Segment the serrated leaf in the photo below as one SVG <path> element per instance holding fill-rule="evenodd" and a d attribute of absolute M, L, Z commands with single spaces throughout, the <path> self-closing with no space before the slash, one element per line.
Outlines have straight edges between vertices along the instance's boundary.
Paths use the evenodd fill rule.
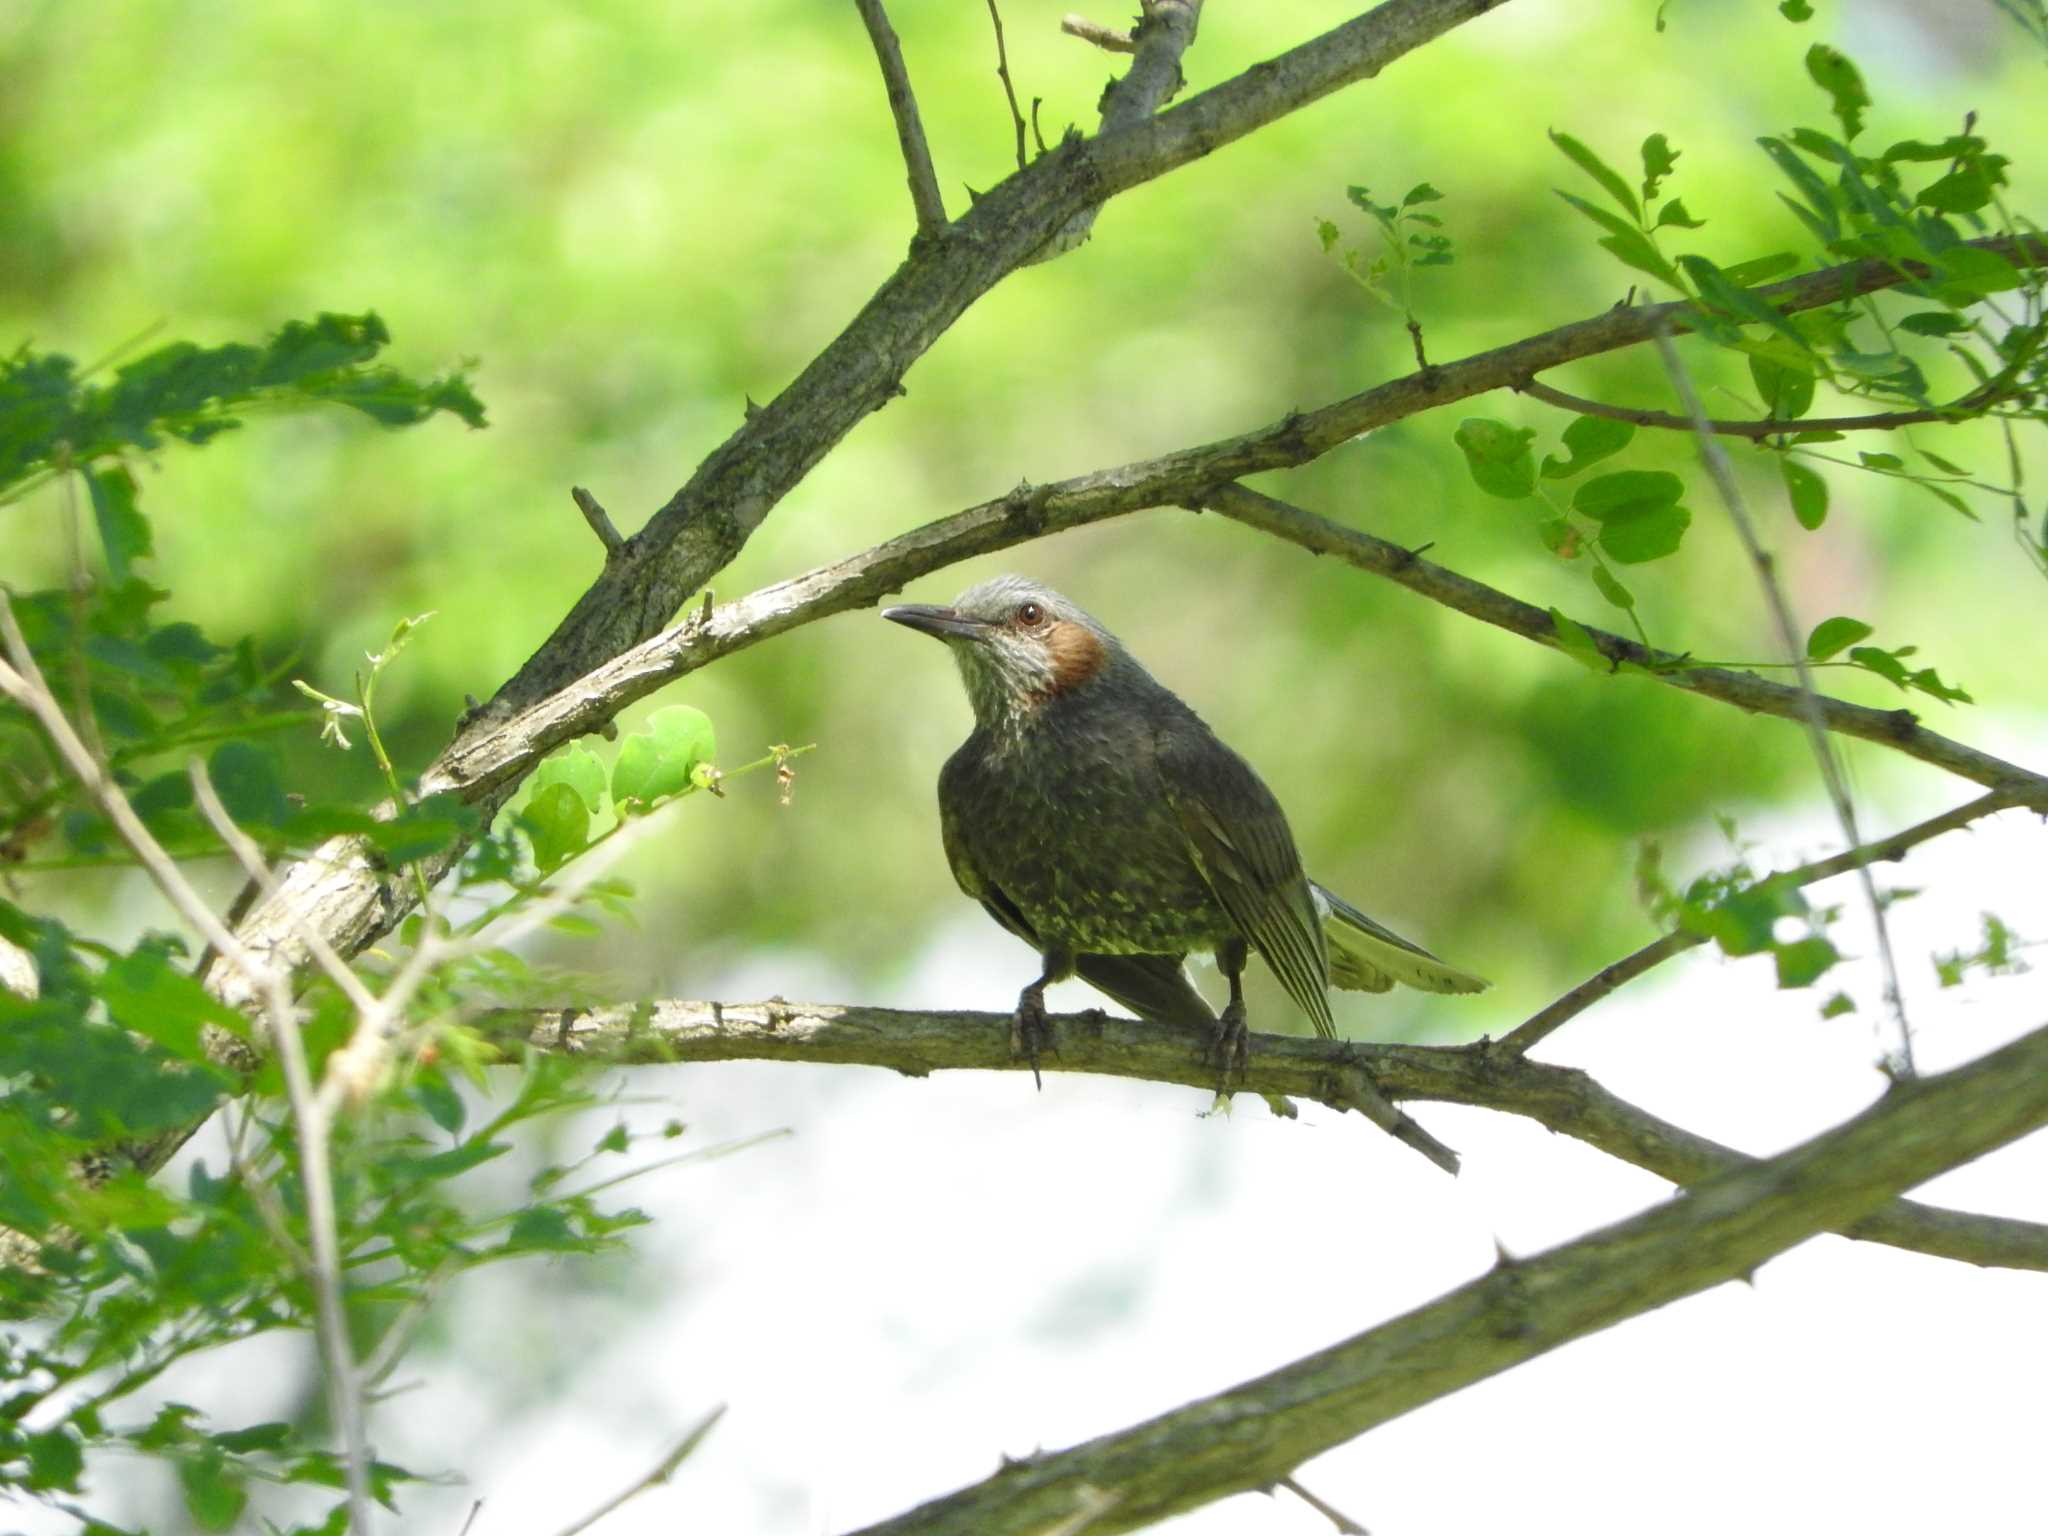
<path fill-rule="evenodd" d="M 1874 633 L 1872 626 L 1860 620 L 1846 616 L 1836 616 L 1823 621 L 1814 627 L 1806 642 L 1806 655 L 1811 660 L 1823 662 Z"/>
<path fill-rule="evenodd" d="M 1637 429 L 1631 423 L 1599 417 L 1581 415 L 1574 418 L 1562 434 L 1563 445 L 1570 451 L 1570 457 L 1562 459 L 1550 454 L 1543 461 L 1541 473 L 1546 480 L 1567 478 L 1624 449 L 1633 439 Z"/>
<path fill-rule="evenodd" d="M 1463 453 L 1474 482 L 1486 493 L 1503 499 L 1518 500 L 1533 494 L 1537 472 L 1529 445 L 1535 436 L 1533 429 L 1515 428 L 1491 418 L 1468 418 L 1462 421 L 1454 434 L 1454 441 Z"/>
<path fill-rule="evenodd" d="M 1569 158 L 1590 176 L 1636 220 L 1640 222 L 1641 210 L 1637 197 L 1624 178 L 1609 166 L 1584 143 L 1571 135 L 1551 130 L 1548 137 Z"/>
<path fill-rule="evenodd" d="M 622 811 L 630 805 L 639 811 L 690 786 L 692 769 L 715 756 L 715 735 L 711 721 L 703 712 L 685 704 L 654 711 L 640 730 L 624 739 L 613 773 L 611 787 L 614 800 Z"/>
<path fill-rule="evenodd" d="M 1780 471 L 1788 493 L 1795 518 L 1806 529 L 1815 530 L 1822 526 L 1828 510 L 1829 494 L 1825 479 L 1810 467 L 1790 457 L 1781 458 Z"/>

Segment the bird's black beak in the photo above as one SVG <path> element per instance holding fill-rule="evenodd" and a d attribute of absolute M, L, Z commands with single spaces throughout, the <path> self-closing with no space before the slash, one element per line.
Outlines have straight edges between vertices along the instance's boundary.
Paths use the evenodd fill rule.
<path fill-rule="evenodd" d="M 988 621 L 964 614 L 953 608 L 924 605 L 898 605 L 882 610 L 882 617 L 941 639 L 957 638 L 980 639 L 991 626 Z"/>

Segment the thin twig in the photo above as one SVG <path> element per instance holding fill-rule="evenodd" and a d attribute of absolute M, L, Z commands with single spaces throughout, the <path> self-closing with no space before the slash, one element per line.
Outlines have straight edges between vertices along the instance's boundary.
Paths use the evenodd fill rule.
<path fill-rule="evenodd" d="M 1625 984 L 1672 957 L 1706 942 L 1707 935 L 1679 929 L 1660 937 L 1580 983 L 1502 1038 L 1495 1049 L 1522 1055 L 1566 1023 Z M 2011 797 L 1995 792 L 1861 847 L 1762 878 L 1751 889 L 1792 889 L 1852 871 L 1867 871 L 1871 863 L 1897 861 L 1915 846 L 2016 805 Z"/>
<path fill-rule="evenodd" d="M 696 1425 L 646 1475 L 590 1513 L 565 1528 L 558 1536 L 579 1536 L 637 1496 L 669 1481 L 684 1461 L 698 1448 L 726 1411 L 725 1405 L 719 1405 Z"/>
<path fill-rule="evenodd" d="M 1519 392 L 1578 414 L 1601 417 L 1639 426 L 1758 439 L 1809 432 L 1849 432 L 1863 430 L 1888 430 L 1919 424 L 1954 421 L 1996 403 L 1973 394 L 1951 404 L 1920 409 L 1846 417 L 1794 419 L 1692 419 L 1675 413 L 1621 406 L 1575 396 L 1531 378 L 1512 386 Z"/>
<path fill-rule="evenodd" d="M 1773 556 L 1762 547 L 1725 450 L 1709 428 L 1705 413 L 1667 328 L 1659 328 L 1654 337 L 1662 361 L 1696 430 L 1701 455 L 1754 569 L 1782 645 L 1798 679 L 1800 711 L 1821 776 L 1851 852 L 1857 856 L 1857 869 L 1876 934 L 1885 980 L 1885 992 L 1900 1036 L 1894 1068 L 1907 1077 L 1915 1073 L 1911 1032 L 1882 902 L 1860 845 L 1854 806 L 1837 762 L 1826 719 L 1789 601 L 1776 577 Z"/>
<path fill-rule="evenodd" d="M 611 520 L 606 510 L 587 489 L 579 486 L 571 488 L 572 499 L 603 546 L 607 560 L 614 558 L 624 547 L 625 541 Z"/>
<path fill-rule="evenodd" d="M 1025 136 L 1026 125 L 1008 69 L 1004 32 L 996 0 L 986 0 L 991 17 L 998 54 L 997 72 L 1002 82 L 1014 125 L 1015 137 L 1015 153 L 1019 172 L 1028 167 Z"/>
<path fill-rule="evenodd" d="M 856 0 L 856 5 L 867 28 L 878 59 L 905 164 L 920 236 L 936 236 L 948 222 L 914 95 L 898 39 L 879 0 Z"/>
<path fill-rule="evenodd" d="M 1293 1476 L 1289 1475 L 1278 1480 L 1273 1486 L 1287 1489 L 1331 1521 L 1340 1536 L 1370 1536 L 1370 1532 L 1363 1526 L 1301 1485 Z"/>
<path fill-rule="evenodd" d="M 36 716 L 78 780 L 91 793 L 166 899 L 247 979 L 263 1004 L 292 1106 L 311 1249 L 317 1335 L 326 1366 L 324 1373 L 330 1411 L 342 1434 L 352 1527 L 357 1536 L 369 1536 L 371 1513 L 368 1447 L 363 1405 L 344 1317 L 337 1222 L 327 1150 L 325 1118 L 316 1102 L 288 988 L 288 973 L 252 955 L 213 913 L 147 828 L 71 726 L 44 679 L 22 635 L 5 591 L 0 589 L 0 635 L 13 666 L 0 663 L 0 689 Z"/>
<path fill-rule="evenodd" d="M 1131 31 L 1119 31 L 1076 14 L 1068 14 L 1061 20 L 1060 29 L 1064 34 L 1078 38 L 1108 52 L 1127 54 L 1135 52 L 1136 43 Z"/>

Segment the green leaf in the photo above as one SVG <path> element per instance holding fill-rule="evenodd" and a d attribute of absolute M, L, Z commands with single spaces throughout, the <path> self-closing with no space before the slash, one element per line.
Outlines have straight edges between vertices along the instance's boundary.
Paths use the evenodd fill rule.
<path fill-rule="evenodd" d="M 654 712 L 639 731 L 625 739 L 613 772 L 611 788 L 614 800 L 623 812 L 629 806 L 642 811 L 658 800 L 690 787 L 692 769 L 715 756 L 715 734 L 710 719 L 692 706 L 675 705 Z"/>
<path fill-rule="evenodd" d="M 89 472 L 85 476 L 109 572 L 116 585 L 128 582 L 134 560 L 154 554 L 150 525 L 136 507 L 136 484 L 127 469 L 118 465 L 107 469 Z"/>
<path fill-rule="evenodd" d="M 1643 141 L 1640 152 L 1644 172 L 1641 193 L 1645 202 L 1655 198 L 1661 181 L 1674 171 L 1678 152 L 1670 147 L 1667 137 L 1661 132 L 1651 134 Z M 1659 224 L 1667 221 L 1660 215 Z"/>
<path fill-rule="evenodd" d="M 1860 462 L 1867 468 L 1884 471 L 1897 471 L 1903 469 L 1903 461 L 1899 456 L 1889 453 L 1881 452 L 1859 451 Z"/>
<path fill-rule="evenodd" d="M 1533 494 L 1537 472 L 1529 445 L 1536 435 L 1533 429 L 1515 428 L 1491 418 L 1468 418 L 1460 422 L 1453 439 L 1463 453 L 1473 480 L 1484 492 L 1503 499 L 1516 500 Z"/>
<path fill-rule="evenodd" d="M 558 782 L 543 787 L 534 794 L 519 819 L 531 838 L 536 866 L 542 873 L 550 873 L 588 846 L 590 813 L 579 792 L 569 784 Z"/>
<path fill-rule="evenodd" d="M 575 743 L 544 762 L 535 770 L 533 781 L 536 791 L 551 784 L 563 784 L 573 788 L 588 811 L 594 815 L 602 810 L 607 778 L 605 767 L 595 753 L 581 743 Z"/>
<path fill-rule="evenodd" d="M 1721 276 L 1738 287 L 1750 288 L 1797 267 L 1800 259 L 1795 253 L 1779 252 L 1733 264 L 1721 269 Z"/>
<path fill-rule="evenodd" d="M 1875 647 L 1858 646 L 1849 651 L 1849 661 L 1886 678 L 1903 690 L 1909 687 L 1907 671 L 1904 665 L 1893 652 Z"/>
<path fill-rule="evenodd" d="M 1673 227 L 1687 229 L 1696 229 L 1704 226 L 1704 221 L 1693 217 L 1686 209 L 1681 199 L 1673 198 L 1664 204 L 1657 214 L 1653 228 Z"/>
<path fill-rule="evenodd" d="M 1713 312 L 1739 324 L 1757 323 L 1769 326 L 1803 351 L 1811 349 L 1807 339 L 1782 313 L 1738 283 L 1731 281 L 1727 273 L 1705 258 L 1694 255 L 1681 255 L 1677 261 L 1695 285 L 1702 301 Z"/>
<path fill-rule="evenodd" d="M 207 1530 L 224 1531 L 233 1526 L 240 1517 L 247 1503 L 246 1487 L 243 1480 L 232 1472 L 218 1454 L 180 1458 L 178 1464 L 179 1478 L 187 1509 L 196 1523 Z"/>
<path fill-rule="evenodd" d="M 1567 519 L 1553 516 L 1539 523 L 1537 532 L 1544 545 L 1553 553 L 1566 560 L 1577 559 L 1583 552 L 1583 542 L 1578 528 Z"/>
<path fill-rule="evenodd" d="M 1784 365 L 1769 358 L 1752 353 L 1748 358 L 1749 371 L 1762 398 L 1764 419 L 1773 420 L 1795 420 L 1810 410 L 1817 382 L 1812 372 Z"/>
<path fill-rule="evenodd" d="M 17 1445 L 9 1445 L 10 1459 L 16 1450 L 25 1454 L 28 1464 L 27 1489 L 32 1490 L 57 1490 L 79 1493 L 84 1461 L 81 1445 L 66 1428 L 60 1426 L 44 1432 L 29 1435 Z"/>
<path fill-rule="evenodd" d="M 1774 947 L 1773 928 L 1780 917 L 1804 914 L 1808 909 L 1803 897 L 1796 888 L 1771 885 L 1761 885 L 1742 888 L 1707 906 L 1689 900 L 1680 914 L 1681 926 L 1715 942 L 1727 956 L 1739 958 Z"/>
<path fill-rule="evenodd" d="M 1871 635 L 1874 628 L 1863 621 L 1848 616 L 1836 616 L 1823 621 L 1812 630 L 1806 644 L 1806 653 L 1809 660 L 1824 661 Z"/>
<path fill-rule="evenodd" d="M 208 775 L 225 809 L 236 823 L 264 827 L 280 827 L 289 819 L 293 811 L 285 797 L 278 756 L 273 750 L 247 741 L 227 741 L 208 757 Z"/>
<path fill-rule="evenodd" d="M 249 1023 L 242 1015 L 213 996 L 195 978 L 174 966 L 162 948 L 145 947 L 110 963 L 101 974 L 99 990 L 111 1017 L 125 1028 L 155 1042 L 171 1054 L 189 1061 L 207 1060 L 202 1031 L 211 1024 L 243 1040 L 251 1037 Z"/>
<path fill-rule="evenodd" d="M 1839 953 L 1826 937 L 1814 935 L 1806 938 L 1774 947 L 1778 988 L 1783 989 L 1797 989 L 1809 986 L 1841 959 Z"/>
<path fill-rule="evenodd" d="M 1633 424 L 1607 418 L 1581 415 L 1574 418 L 1564 431 L 1562 441 L 1571 454 L 1568 460 L 1546 455 L 1541 468 L 1542 477 L 1548 479 L 1567 478 L 1624 449 L 1632 440 L 1637 430 Z"/>
<path fill-rule="evenodd" d="M 1406 209 L 1419 204 L 1442 200 L 1444 194 L 1427 182 L 1416 185 L 1402 199 L 1401 208 Z"/>
<path fill-rule="evenodd" d="M 1912 689 L 1926 694 L 1946 703 L 1974 703 L 1973 697 L 1964 690 L 1944 683 L 1933 668 L 1923 668 L 1908 674 L 1905 684 Z"/>
<path fill-rule="evenodd" d="M 1612 668 L 1587 630 L 1553 605 L 1548 611 L 1554 627 L 1558 648 L 1564 653 L 1591 669 L 1603 673 L 1611 672 Z"/>
<path fill-rule="evenodd" d="M 1596 563 L 1592 568 L 1594 584 L 1604 598 L 1615 607 L 1625 610 L 1632 610 L 1636 602 L 1631 592 L 1616 579 L 1606 566 Z"/>
<path fill-rule="evenodd" d="M 1794 517 L 1807 530 L 1817 530 L 1824 521 L 1828 510 L 1829 496 L 1826 481 L 1820 474 L 1797 460 L 1787 457 L 1781 460 L 1780 471 L 1790 498 Z"/>
<path fill-rule="evenodd" d="M 1568 204 L 1608 231 L 1610 235 L 1597 243 L 1631 268 L 1659 278 L 1671 286 L 1682 290 L 1684 285 L 1677 272 L 1643 233 L 1607 210 L 1560 189 L 1556 194 Z"/>
<path fill-rule="evenodd" d="M 1837 992 L 1821 1007 L 1820 1016 L 1824 1019 L 1838 1017 L 1856 1011 L 1856 1003 L 1846 992 Z"/>
<path fill-rule="evenodd" d="M 1871 105 L 1871 99 L 1859 71 L 1846 55 L 1825 44 L 1816 43 L 1808 50 L 1805 61 L 1808 74 L 1832 99 L 1832 110 L 1842 125 L 1845 138 L 1852 141 L 1863 128 L 1863 114 Z"/>
<path fill-rule="evenodd" d="M 1949 310 L 1920 311 L 1904 316 L 1897 322 L 1899 327 L 1913 334 L 1925 336 L 1943 336 L 1968 331 L 1971 323 L 1962 315 Z"/>
<path fill-rule="evenodd" d="M 1599 539 L 1600 546 L 1610 559 L 1623 564 L 1639 564 L 1667 557 L 1677 550 L 1690 523 L 1690 511 L 1681 505 L 1643 503 L 1617 509 L 1604 520 Z"/>
<path fill-rule="evenodd" d="M 1554 144 L 1569 158 L 1591 177 L 1639 223 L 1641 218 L 1641 207 L 1634 192 L 1623 178 L 1582 142 L 1571 135 L 1551 130 L 1549 136 Z"/>
<path fill-rule="evenodd" d="M 1806 22 L 1812 18 L 1813 12 L 1808 0 L 1782 0 L 1777 9 L 1786 19 L 1796 24 Z"/>
<path fill-rule="evenodd" d="M 1920 449 L 1919 454 L 1931 467 L 1945 474 L 1967 477 L 1971 472 L 1959 465 L 1928 450 Z"/>
<path fill-rule="evenodd" d="M 1574 509 L 1595 520 L 1604 521 L 1618 514 L 1625 515 L 1637 507 L 1676 505 L 1683 493 L 1683 484 L 1676 475 L 1663 471 L 1619 471 L 1596 477 L 1580 486 L 1573 498 Z"/>

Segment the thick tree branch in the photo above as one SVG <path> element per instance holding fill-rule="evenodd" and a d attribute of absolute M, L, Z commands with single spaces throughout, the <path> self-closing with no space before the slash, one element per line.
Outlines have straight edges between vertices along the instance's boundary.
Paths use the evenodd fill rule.
<path fill-rule="evenodd" d="M 2048 1028 L 1963 1068 L 1900 1086 L 1853 1120 L 1782 1155 L 1721 1174 L 1673 1201 L 1532 1258 L 1499 1263 L 1490 1273 L 1405 1315 L 1252 1381 L 1072 1449 L 1013 1461 L 985 1481 L 866 1529 L 861 1536 L 1020 1536 L 1053 1528 L 1087 1501 L 1103 1509 L 1087 1527 L 1092 1534 L 1129 1531 L 1227 1495 L 1268 1486 L 1309 1458 L 1400 1415 L 1585 1335 L 1754 1271 L 1762 1262 L 1821 1231 L 1852 1224 L 1899 1192 L 2048 1124 Z"/>
<path fill-rule="evenodd" d="M 879 0 L 856 0 L 856 5 L 874 46 L 903 156 L 919 235 L 936 236 L 948 223 L 943 202 L 898 39 Z"/>
<path fill-rule="evenodd" d="M 772 1001 L 757 1003 L 666 1001 L 605 1009 L 497 1013 L 479 1024 L 496 1039 L 630 1067 L 695 1061 L 772 1060 L 882 1067 L 916 1078 L 943 1070 L 1024 1070 L 1009 1046 L 1009 1014 L 910 1010 Z M 1682 1185 L 1749 1163 L 1745 1155 L 1661 1120 L 1613 1096 L 1583 1072 L 1531 1061 L 1492 1043 L 1453 1048 L 1363 1044 L 1258 1034 L 1246 1074 L 1232 1089 L 1273 1098 L 1308 1099 L 1341 1111 L 1363 1110 L 1373 1093 L 1394 1101 L 1454 1103 L 1522 1115 Z M 1042 1069 L 1135 1078 L 1214 1092 L 1216 1071 L 1205 1059 L 1208 1037 L 1198 1029 L 1161 1026 L 1092 1011 L 1052 1018 L 1057 1054 L 1040 1062 Z M 1850 1236 L 1982 1265 L 2048 1270 L 2048 1226 L 1893 1202 L 1842 1228 Z"/>
<path fill-rule="evenodd" d="M 1204 495 L 1201 505 L 1318 554 L 1331 554 L 1472 617 L 1553 648 L 1561 648 L 1554 623 L 1546 611 L 1423 560 L 1402 547 L 1353 530 L 1294 506 L 1232 483 Z M 2037 807 L 2048 808 L 2048 778 L 1926 729 L 1909 709 L 1880 710 L 1821 695 L 1814 698 L 1827 730 L 1884 745 Z M 1799 689 L 1723 668 L 1696 666 L 1678 654 L 1652 649 L 1616 634 L 1585 626 L 1602 656 L 1617 669 L 1628 663 L 1669 686 L 1719 700 L 1745 710 L 1797 721 L 1803 717 L 1805 693 Z"/>

